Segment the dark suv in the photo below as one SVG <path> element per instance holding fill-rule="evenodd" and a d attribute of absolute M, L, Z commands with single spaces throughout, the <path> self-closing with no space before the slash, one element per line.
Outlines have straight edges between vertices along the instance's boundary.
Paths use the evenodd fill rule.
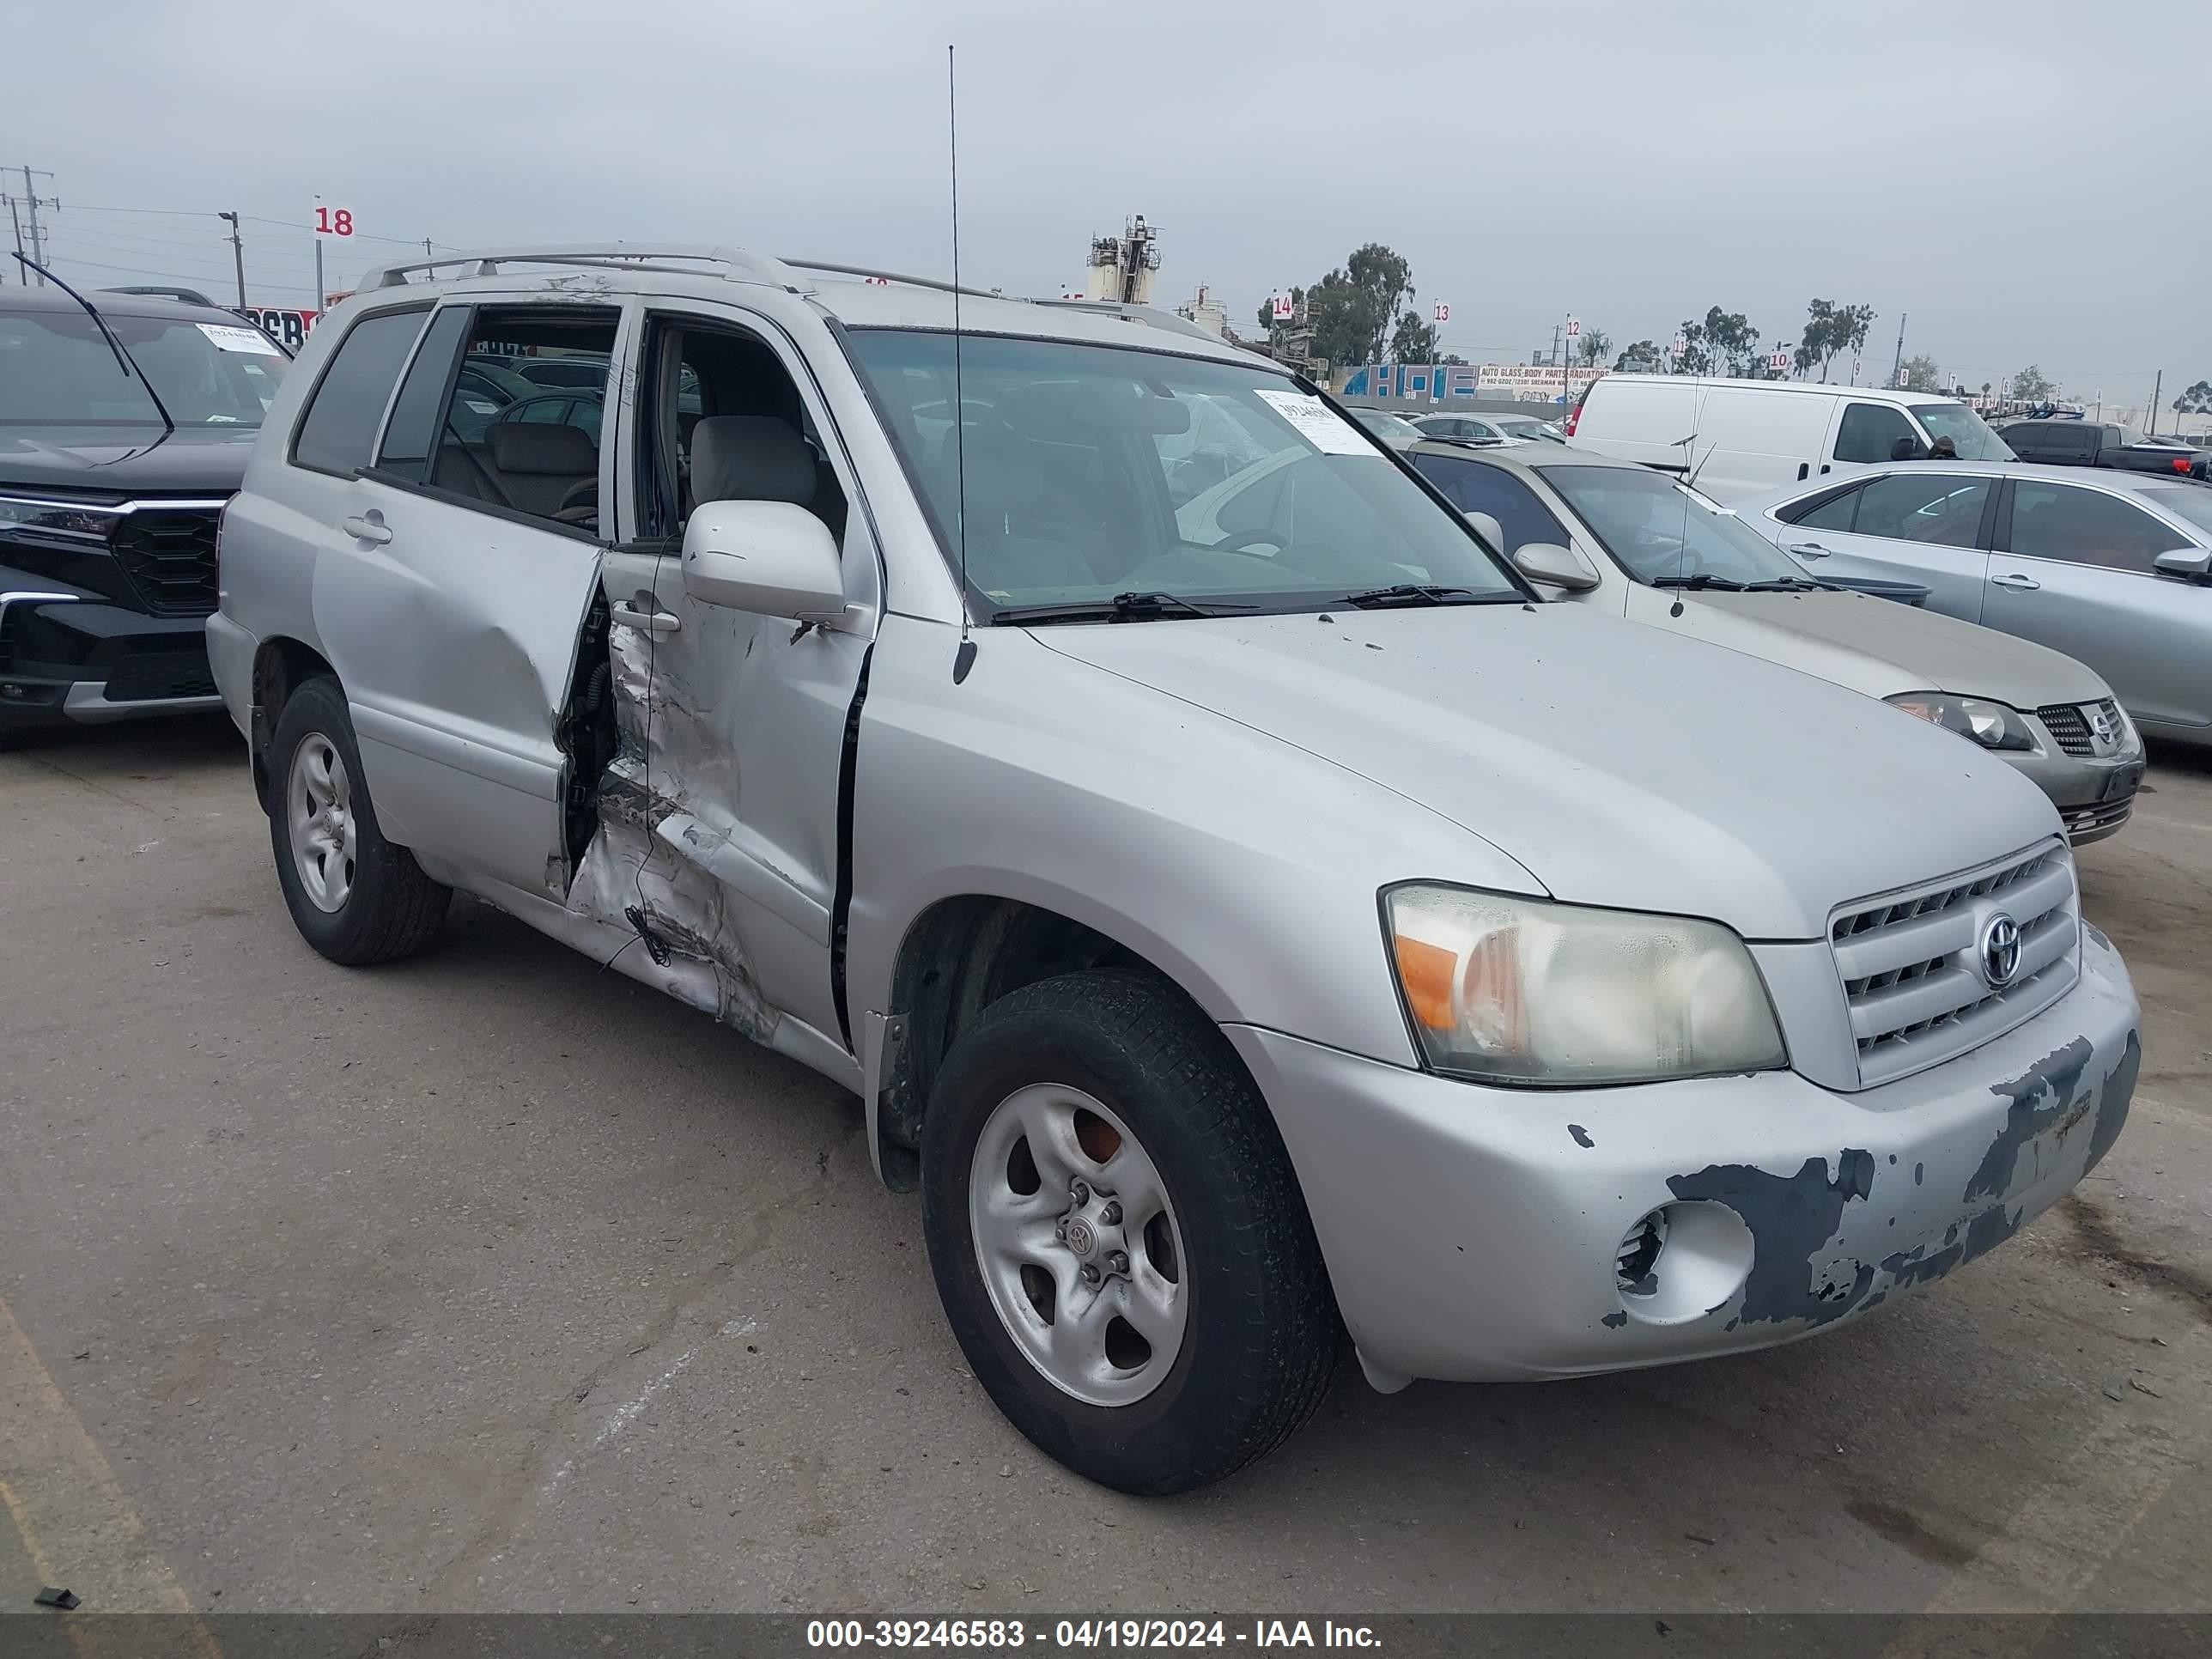
<path fill-rule="evenodd" d="M 143 295 L 98 294 L 99 319 L 58 287 L 0 290 L 0 744 L 25 728 L 219 708 L 208 665 L 203 619 L 217 607 L 217 516 L 238 485 L 265 410 L 290 360 L 266 334 L 219 308 Z"/>

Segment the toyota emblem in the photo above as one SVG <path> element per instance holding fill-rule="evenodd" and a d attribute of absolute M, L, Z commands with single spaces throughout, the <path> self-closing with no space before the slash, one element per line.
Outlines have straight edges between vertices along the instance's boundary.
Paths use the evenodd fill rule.
<path fill-rule="evenodd" d="M 2001 988 L 2010 983 L 2019 971 L 2022 947 L 2020 929 L 2010 915 L 2000 912 L 1990 919 L 1982 933 L 1979 949 L 1983 972 L 1987 983 L 1993 988 Z"/>

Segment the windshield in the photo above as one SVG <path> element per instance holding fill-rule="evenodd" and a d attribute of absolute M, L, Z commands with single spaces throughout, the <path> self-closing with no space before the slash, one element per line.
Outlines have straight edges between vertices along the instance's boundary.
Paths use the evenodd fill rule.
<path fill-rule="evenodd" d="M 1468 590 L 1473 596 L 1519 600 L 1522 592 L 1462 523 L 1340 416 L 1283 376 L 1250 368 L 1121 348 L 973 335 L 960 339 L 961 442 L 953 441 L 954 337 L 940 332 L 856 329 L 848 337 L 951 559 L 957 561 L 961 452 L 964 448 L 968 576 L 975 603 L 987 611 L 1145 595 L 1272 611 L 1316 611 L 1376 588 L 1418 584 Z"/>
<path fill-rule="evenodd" d="M 266 336 L 228 313 L 210 311 L 208 322 L 112 314 L 106 319 L 138 372 L 125 374 L 94 319 L 82 312 L 14 312 L 0 309 L 0 423 L 12 425 L 161 424 L 161 416 L 138 374 L 146 376 L 177 426 L 259 427 L 289 361 Z"/>
<path fill-rule="evenodd" d="M 1401 447 L 1420 440 L 1425 434 L 1409 421 L 1386 411 L 1356 407 L 1349 411 L 1356 421 L 1385 441 Z"/>
<path fill-rule="evenodd" d="M 1492 423 L 1509 437 L 1525 441 L 1541 441 L 1548 435 L 1545 423 L 1533 419 L 1509 417 L 1492 417 Z"/>
<path fill-rule="evenodd" d="M 1749 584 L 1812 580 L 1804 570 L 1734 514 L 1667 476 L 1641 468 L 1547 464 L 1540 469 L 1547 483 L 1568 501 L 1600 543 L 1637 580 L 1646 583 L 1706 575 L 1717 583 Z"/>
<path fill-rule="evenodd" d="M 2212 491 L 2201 485 L 2179 483 L 2142 489 L 2142 495 L 2151 505 L 2208 533 L 2212 533 Z"/>
<path fill-rule="evenodd" d="M 1959 402 L 1912 405 L 1911 412 L 1928 429 L 1931 441 L 1948 437 L 1955 447 L 1957 459 L 1964 460 L 2008 461 L 2019 459 L 2003 439 L 1972 410 Z"/>

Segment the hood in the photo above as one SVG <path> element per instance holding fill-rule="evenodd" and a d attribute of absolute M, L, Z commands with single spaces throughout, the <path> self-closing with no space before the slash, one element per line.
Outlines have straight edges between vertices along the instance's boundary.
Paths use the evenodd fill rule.
<path fill-rule="evenodd" d="M 1931 611 L 1847 592 L 1683 592 L 1684 615 L 1669 624 L 1674 629 L 1880 697 L 1911 690 L 1939 690 L 1996 700 L 2026 710 L 2052 703 L 2094 702 L 2112 695 L 2100 678 L 2083 665 L 2049 647 Z"/>
<path fill-rule="evenodd" d="M 1753 939 L 1822 938 L 1833 907 L 2021 849 L 2060 829 L 2049 799 L 1996 756 L 1861 695 L 1717 647 L 1568 605 L 1515 605 L 1042 628 L 1032 637 L 1051 649 L 1276 737 L 1425 805 L 1516 860 L 1560 901 L 1714 917 Z M 1407 869 L 1405 878 L 1455 879 L 1452 870 Z"/>
<path fill-rule="evenodd" d="M 230 495 L 239 488 L 259 429 L 252 427 L 185 427 L 166 435 L 158 425 L 0 427 L 0 489 L 46 486 L 79 492 Z"/>

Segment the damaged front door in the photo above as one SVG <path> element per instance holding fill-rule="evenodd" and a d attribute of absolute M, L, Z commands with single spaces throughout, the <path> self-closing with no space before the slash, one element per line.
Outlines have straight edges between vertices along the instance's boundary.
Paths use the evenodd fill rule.
<path fill-rule="evenodd" d="M 599 834 L 579 874 L 570 908 L 640 930 L 665 988 L 756 1037 L 799 1052 L 813 1042 L 790 1030 L 793 1020 L 834 1046 L 849 1048 L 835 986 L 842 817 L 850 722 L 872 635 L 880 580 L 856 488 L 811 377 L 787 334 L 767 317 L 742 327 L 725 308 L 648 311 L 642 330 L 635 407 L 622 410 L 629 536 L 608 551 L 604 584 L 614 621 L 608 637 L 621 742 L 603 778 Z M 694 506 L 710 501 L 773 501 L 799 507 L 820 519 L 840 546 L 848 605 L 841 625 L 808 626 L 705 602 L 685 591 L 680 553 L 684 527 Z"/>
<path fill-rule="evenodd" d="M 548 351 L 607 372 L 620 315 L 615 308 L 545 305 L 441 308 L 427 328 L 390 409 L 373 465 L 329 493 L 326 556 L 317 562 L 316 622 L 349 697 L 363 762 L 383 828 L 428 864 L 558 900 L 568 884 L 563 808 L 566 762 L 555 723 L 569 693 L 580 629 L 597 597 L 601 556 L 596 407 L 589 425 L 488 422 L 458 406 L 459 364 Z"/>

